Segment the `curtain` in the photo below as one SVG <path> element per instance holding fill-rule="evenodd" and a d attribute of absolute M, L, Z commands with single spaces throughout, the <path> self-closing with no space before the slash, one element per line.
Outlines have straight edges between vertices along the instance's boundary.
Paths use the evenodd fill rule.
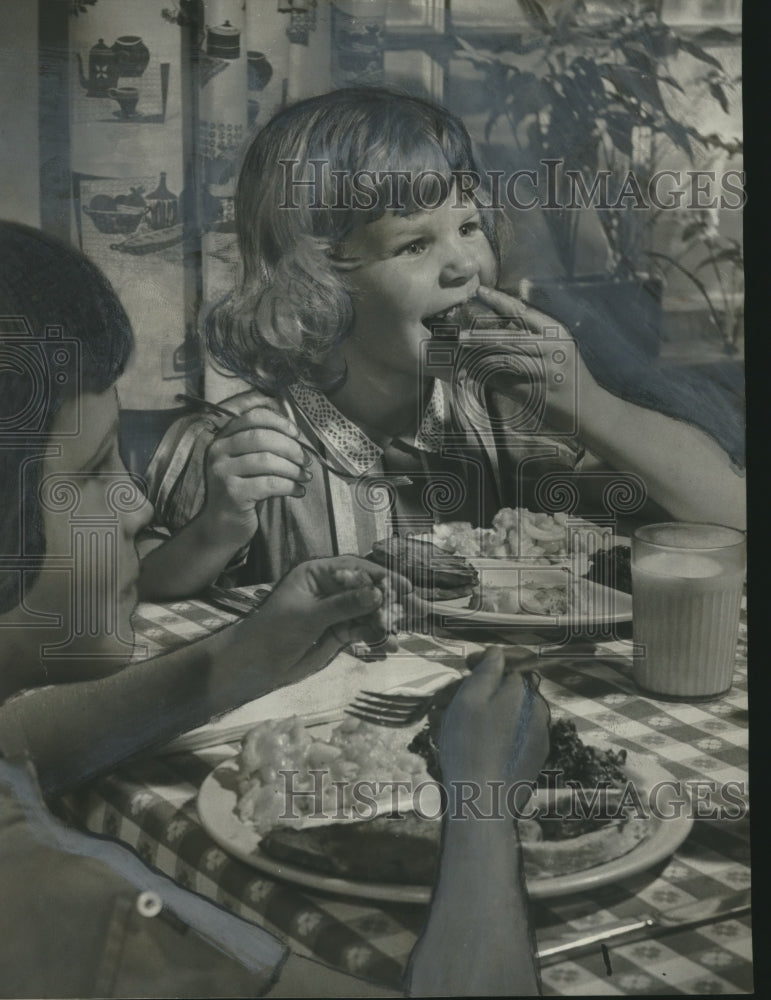
<path fill-rule="evenodd" d="M 382 82 L 386 0 L 321 0 L 213 0 L 168 6 L 157 0 L 86 0 L 72 3 L 67 28 L 68 102 L 58 110 L 60 132 L 69 134 L 71 240 L 102 267 L 126 307 L 136 334 L 137 348 L 119 387 L 124 408 L 137 411 L 173 409 L 176 393 L 193 390 L 217 398 L 241 386 L 207 366 L 200 342 L 200 316 L 237 281 L 238 263 L 233 204 L 240 152 L 247 138 L 284 105 L 340 85 Z"/>

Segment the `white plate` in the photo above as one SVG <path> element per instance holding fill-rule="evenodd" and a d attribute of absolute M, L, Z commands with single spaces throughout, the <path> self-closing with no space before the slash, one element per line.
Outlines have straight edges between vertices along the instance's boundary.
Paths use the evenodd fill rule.
<path fill-rule="evenodd" d="M 433 889 L 429 886 L 361 882 L 318 874 L 298 866 L 277 861 L 262 853 L 259 846 L 261 838 L 250 825 L 240 820 L 235 810 L 237 798 L 234 782 L 237 766 L 233 759 L 219 765 L 204 781 L 198 795 L 198 811 L 204 829 L 224 850 L 262 872 L 311 889 L 368 900 L 423 904 L 429 903 Z M 539 899 L 565 895 L 613 883 L 640 873 L 669 857 L 687 837 L 694 822 L 689 816 L 679 815 L 671 819 L 650 819 L 653 828 L 648 837 L 626 855 L 593 868 L 552 878 L 532 879 L 528 881 L 529 897 Z M 672 775 L 655 764 L 647 762 L 642 766 L 625 768 L 644 802 L 646 791 L 659 782 L 672 781 Z M 665 787 L 665 795 L 659 795 L 658 804 L 666 815 L 667 801 L 676 801 L 676 793 Z"/>
<path fill-rule="evenodd" d="M 567 585 L 579 584 L 580 588 L 577 604 L 564 615 L 548 615 L 519 612 L 494 612 L 469 608 L 469 597 L 454 599 L 450 601 L 435 601 L 432 606 L 444 625 L 463 618 L 465 625 L 497 626 L 501 627 L 526 626 L 583 628 L 595 625 L 632 621 L 632 599 L 630 595 L 572 575 L 565 567 L 523 567 L 521 563 L 502 565 L 500 560 L 473 561 L 480 574 L 479 587 L 483 595 L 485 586 L 517 588 L 529 582 L 546 587 L 559 585 L 568 575 Z"/>

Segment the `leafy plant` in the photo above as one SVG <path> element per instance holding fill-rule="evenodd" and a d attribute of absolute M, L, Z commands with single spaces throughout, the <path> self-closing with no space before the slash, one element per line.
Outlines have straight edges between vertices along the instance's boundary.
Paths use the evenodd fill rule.
<path fill-rule="evenodd" d="M 720 234 L 717 228 L 716 212 L 712 209 L 698 209 L 679 234 L 679 252 L 647 251 L 647 256 L 659 265 L 665 275 L 668 268 L 678 271 L 696 288 L 708 309 L 713 329 L 722 339 L 725 352 L 730 355 L 738 352 L 737 343 L 743 331 L 743 309 L 741 303 L 744 288 L 743 271 L 744 262 L 742 245 L 737 239 Z M 698 254 L 700 260 L 690 267 L 683 261 L 706 248 L 707 252 Z M 704 278 L 710 273 L 714 280 L 709 288 Z"/>
<path fill-rule="evenodd" d="M 684 52 L 704 68 L 695 83 L 725 111 L 729 110 L 729 95 L 734 84 L 719 60 L 702 46 L 736 37 L 723 29 L 713 28 L 693 38 L 683 38 L 661 20 L 659 3 L 629 0 L 603 5 L 577 0 L 546 4 L 532 0 L 519 0 L 530 30 L 509 40 L 496 51 L 479 49 L 458 36 L 456 56 L 470 61 L 482 74 L 490 110 L 484 131 L 488 144 L 501 123 L 508 124 L 518 162 L 534 166 L 539 161 L 560 160 L 553 193 L 559 206 L 575 204 L 576 178 L 580 175 L 588 192 L 600 176 L 606 186 L 606 199 L 596 206 L 611 251 L 610 272 L 620 278 L 638 274 L 649 266 L 651 215 L 635 211 L 636 184 L 642 193 L 655 168 L 656 152 L 665 143 L 675 145 L 693 164 L 695 150 L 720 148 L 734 154 L 738 146 L 715 134 L 703 135 L 675 107 L 674 92 L 685 92 L 668 67 L 671 59 Z M 568 278 L 576 274 L 580 210 L 556 207 L 543 212 Z"/>

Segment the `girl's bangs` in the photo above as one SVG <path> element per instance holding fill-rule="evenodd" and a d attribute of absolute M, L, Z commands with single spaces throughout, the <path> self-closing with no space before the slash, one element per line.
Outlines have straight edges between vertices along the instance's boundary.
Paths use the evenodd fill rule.
<path fill-rule="evenodd" d="M 372 187 L 376 193 L 376 204 L 370 208 L 365 207 L 356 221 L 372 222 L 390 210 L 402 216 L 437 207 L 450 197 L 456 172 L 471 171 L 475 169 L 469 150 L 447 133 L 439 137 L 423 131 L 399 136 L 382 136 L 368 151 L 366 170 L 376 174 Z"/>

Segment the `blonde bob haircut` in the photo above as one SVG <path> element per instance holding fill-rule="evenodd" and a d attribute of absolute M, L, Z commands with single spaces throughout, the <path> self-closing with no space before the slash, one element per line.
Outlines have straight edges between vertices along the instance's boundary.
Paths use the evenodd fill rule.
<path fill-rule="evenodd" d="M 346 88 L 305 100 L 278 113 L 252 140 L 245 153 L 237 184 L 235 212 L 242 267 L 240 286 L 210 311 L 205 323 L 207 346 L 217 365 L 274 395 L 299 380 L 323 389 L 334 388 L 345 376 L 330 369 L 326 359 L 352 330 L 353 306 L 345 285 L 345 273 L 356 267 L 358 261 L 344 257 L 344 243 L 356 227 L 381 217 L 387 210 L 405 214 L 436 206 L 456 191 L 457 174 L 479 175 L 467 129 L 459 119 L 432 103 L 386 88 Z M 497 257 L 498 243 L 493 212 L 480 209 L 483 229 Z M 407 184 L 395 179 L 397 171 L 404 172 Z M 419 175 L 420 185 L 409 183 Z"/>

